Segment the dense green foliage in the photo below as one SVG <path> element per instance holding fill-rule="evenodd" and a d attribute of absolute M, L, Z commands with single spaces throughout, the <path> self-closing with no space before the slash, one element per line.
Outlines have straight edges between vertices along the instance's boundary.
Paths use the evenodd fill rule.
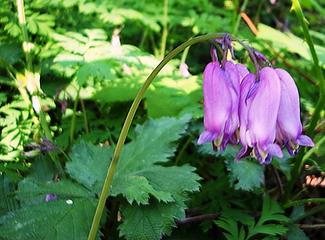
<path fill-rule="evenodd" d="M 154 0 L 150 1 L 123 0 L 119 1 L 99 0 L 25 0 L 26 25 L 19 23 L 17 5 L 21 1 L 0 0 L 0 235 L 0 239 L 87 239 L 104 180 L 124 121 L 131 103 L 142 84 L 166 54 L 186 40 L 197 35 L 216 32 L 229 32 L 264 54 L 273 65 L 286 69 L 294 78 L 299 89 L 301 100 L 302 121 L 316 145 L 313 149 L 303 149 L 293 158 L 286 153 L 283 159 L 274 159 L 270 165 L 260 165 L 254 158 L 247 157 L 239 162 L 235 160 L 237 146 L 228 146 L 224 152 L 215 152 L 210 144 L 197 145 L 197 139 L 203 127 L 202 74 L 204 67 L 210 60 L 210 42 L 196 44 L 169 62 L 149 87 L 139 107 L 118 164 L 97 235 L 97 239 L 286 239 L 323 239 L 325 234 L 314 225 L 324 220 L 324 188 L 304 184 L 306 176 L 321 176 L 325 171 L 324 106 L 316 118 L 316 127 L 308 130 L 308 125 L 313 117 L 322 86 L 315 72 L 315 66 L 303 33 L 294 12 L 290 12 L 291 2 L 279 1 L 275 4 L 265 1 Z M 301 3 L 306 16 L 322 70 L 325 66 L 325 32 L 323 25 L 325 18 L 325 6 L 322 1 L 304 0 Z M 245 63 L 255 72 L 247 53 L 242 47 L 236 45 L 236 61 Z M 240 15 L 243 11 L 258 29 L 257 36 Z M 186 62 L 190 73 L 183 72 L 180 68 Z M 300 161 L 303 169 L 296 166 Z"/>

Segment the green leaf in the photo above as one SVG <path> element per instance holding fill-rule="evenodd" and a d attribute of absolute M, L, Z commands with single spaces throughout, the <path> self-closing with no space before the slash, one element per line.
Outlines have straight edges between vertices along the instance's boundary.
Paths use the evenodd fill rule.
<path fill-rule="evenodd" d="M 14 199 L 12 192 L 14 191 L 15 187 L 15 186 L 9 179 L 6 175 L 2 174 L 0 176 L 0 197 L 1 195 L 0 202 L 0 214 L 1 216 L 8 212 L 8 211 L 12 211 L 18 208 L 18 203 L 16 199 Z"/>
<path fill-rule="evenodd" d="M 284 215 L 283 216 L 284 211 L 276 201 L 272 199 L 267 195 L 265 195 L 263 203 L 263 206 L 261 216 L 257 222 L 256 225 L 252 224 L 249 225 L 249 229 L 247 238 L 249 238 L 258 234 L 265 234 L 273 236 L 278 235 L 282 235 L 286 233 L 288 229 L 287 226 L 281 224 L 265 223 L 270 221 L 280 223 L 286 223 L 290 221 L 290 219 Z"/>
<path fill-rule="evenodd" d="M 262 214 L 258 222 L 258 225 L 261 225 L 268 221 L 275 221 L 288 222 L 290 219 L 284 215 L 283 216 L 284 211 L 283 210 L 277 202 L 269 197 L 268 195 L 265 195 L 264 199 L 263 204 Z"/>
<path fill-rule="evenodd" d="M 95 211 L 97 201 L 95 195 L 82 186 L 69 180 L 62 180 L 58 182 L 42 182 L 30 177 L 28 177 L 19 183 L 16 197 L 23 203 L 21 208 L 10 212 L 6 215 L 0 218 L 0 235 L 6 239 L 58 239 L 87 239 L 93 215 Z M 47 194 L 55 194 L 57 199 L 48 202 L 44 201 Z"/>
<path fill-rule="evenodd" d="M 224 234 L 227 239 L 228 240 L 238 239 L 239 240 L 244 240 L 246 235 L 244 229 L 242 228 L 239 229 L 238 225 L 236 219 L 235 221 L 232 217 L 225 215 L 224 215 L 214 222 L 218 225 L 218 226 L 228 232 Z"/>
<path fill-rule="evenodd" d="M 22 56 L 22 52 L 21 47 L 17 44 L 19 43 L 1 43 L 0 46 L 0 62 L 2 61 L 9 65 L 13 64 L 19 61 L 19 60 Z"/>
<path fill-rule="evenodd" d="M 70 156 L 71 160 L 70 162 L 67 162 L 66 167 L 67 171 L 70 175 L 73 178 L 91 190 L 99 192 L 102 186 L 103 181 L 106 175 L 107 170 L 111 159 L 112 153 L 112 149 L 110 148 L 99 147 L 92 144 L 84 141 L 80 141 L 80 142 L 73 146 L 72 151 Z"/>
<path fill-rule="evenodd" d="M 166 202 L 174 201 L 184 192 L 198 191 L 199 187 L 198 181 L 200 178 L 192 172 L 196 169 L 188 166 L 176 167 L 169 167 L 155 166 L 152 164 L 168 161 L 176 149 L 176 145 L 174 143 L 185 131 L 189 116 L 185 116 L 178 120 L 174 118 L 162 118 L 158 120 L 152 120 L 148 121 L 142 126 L 138 126 L 136 129 L 137 136 L 135 140 L 126 146 L 123 152 L 113 180 L 112 191 L 112 196 L 120 194 L 124 195 L 131 204 L 134 200 L 138 203 L 147 204 L 150 194 L 157 199 Z M 132 190 L 137 188 L 143 190 L 137 193 L 133 196 L 129 194 L 134 192 Z M 138 196 L 142 194 L 142 197 Z"/>
<path fill-rule="evenodd" d="M 0 234 L 2 238 L 15 240 L 44 239 L 60 240 L 61 239 L 82 240 L 87 238 L 93 215 L 95 211 L 96 203 L 95 199 L 78 198 L 74 199 L 64 199 L 55 201 L 45 202 L 38 205 L 30 206 L 14 211 L 0 218 Z"/>
<path fill-rule="evenodd" d="M 284 151 L 284 155 L 281 159 L 276 157 L 273 158 L 272 165 L 276 166 L 277 168 L 283 172 L 288 180 L 290 180 L 291 176 L 291 170 L 290 161 L 292 157 L 291 157 L 287 151 Z"/>
<path fill-rule="evenodd" d="M 147 166 L 160 162 L 160 163 L 169 161 L 169 158 L 173 155 L 176 150 L 176 146 L 175 141 L 179 139 L 185 132 L 188 123 L 190 119 L 190 115 L 185 115 L 179 119 L 168 117 L 164 117 L 157 120 L 149 120 L 141 126 L 137 126 L 135 130 L 137 139 L 126 146 L 121 155 L 121 160 L 118 166 L 118 172 L 121 173 L 127 168 L 131 168 L 135 170 Z"/>
<path fill-rule="evenodd" d="M 93 196 L 89 191 L 78 184 L 72 182 L 68 180 L 62 180 L 56 183 L 50 182 L 41 182 L 28 178 L 26 178 L 19 183 L 19 188 L 17 192 L 17 197 L 22 203 L 26 204 L 30 203 L 33 199 L 40 197 L 44 201 L 46 194 L 54 194 L 64 198 L 74 197 L 77 198 L 92 198 Z"/>
<path fill-rule="evenodd" d="M 293 34 L 288 32 L 284 33 L 273 28 L 263 24 L 259 24 L 258 27 L 259 31 L 258 38 L 262 40 L 267 40 L 271 42 L 276 47 L 282 49 L 284 49 L 292 53 L 298 54 L 302 57 L 310 61 L 312 61 L 312 60 L 308 46 L 304 40 L 298 37 Z M 317 45 L 315 45 L 315 47 L 320 63 L 320 64 L 323 68 L 325 65 L 325 48 L 321 46 Z"/>
<path fill-rule="evenodd" d="M 290 226 L 289 224 L 289 229 L 287 235 L 288 240 L 309 240 L 309 237 L 305 234 L 303 230 L 300 229 L 300 228 L 293 224 L 291 224 Z"/>
<path fill-rule="evenodd" d="M 294 221 L 296 221 L 305 214 L 305 210 L 304 205 L 300 205 L 298 206 L 294 206 L 291 215 L 290 213 L 290 218 Z"/>
<path fill-rule="evenodd" d="M 231 159 L 226 161 L 227 168 L 230 174 L 229 173 L 230 182 L 235 185 L 235 189 L 239 189 L 247 191 L 250 191 L 261 187 L 264 183 L 264 176 L 263 167 L 259 164 L 255 162 L 245 159 L 239 161 L 235 161 Z"/>
<path fill-rule="evenodd" d="M 274 236 L 277 235 L 282 235 L 286 233 L 288 229 L 284 226 L 276 224 L 264 224 L 266 225 L 255 226 L 253 230 L 251 231 L 250 232 L 250 236 L 253 236 L 257 234 L 265 234 Z"/>
<path fill-rule="evenodd" d="M 136 135 L 133 141 L 125 145 L 114 176 L 110 194 L 112 196 L 123 195 L 131 205 L 135 201 L 138 205 L 129 206 L 125 205 L 122 212 L 123 218 L 123 222 L 121 226 L 121 234 L 129 239 L 143 239 L 146 234 L 154 237 L 148 239 L 156 239 L 164 234 L 168 234 L 172 226 L 175 218 L 184 217 L 185 202 L 187 193 L 200 190 L 198 181 L 200 177 L 194 173 L 195 168 L 188 166 L 181 166 L 165 167 L 156 164 L 167 162 L 173 156 L 177 146 L 175 142 L 185 133 L 190 116 L 184 116 L 180 119 L 172 118 L 163 118 L 156 120 L 150 120 L 146 122 L 141 126 L 137 126 L 135 131 Z M 67 163 L 67 171 L 74 179 L 93 191 L 100 192 L 111 156 L 111 149 L 98 147 L 82 141 L 74 146 L 72 150 L 71 157 L 72 161 Z M 141 216 L 145 215 L 149 217 L 140 220 L 132 215 Z M 135 229 L 133 225 L 143 221 L 143 225 Z M 156 221 L 158 221 L 157 225 L 150 225 Z M 160 216 L 158 220 L 159 215 L 163 215 L 163 221 Z M 145 206 L 137 207 L 141 204 Z"/>
<path fill-rule="evenodd" d="M 122 218 L 123 222 L 119 227 L 120 235 L 133 240 L 160 240 L 163 235 L 168 235 L 171 231 L 175 224 L 175 219 L 181 219 L 185 217 L 184 204 L 176 202 L 167 204 L 156 202 L 146 206 L 128 205 L 123 205 L 121 209 Z"/>
<path fill-rule="evenodd" d="M 116 78 L 114 68 L 114 62 L 106 61 L 93 61 L 95 62 L 85 63 L 78 70 L 76 75 L 79 86 L 82 86 L 86 84 L 88 80 L 92 79 L 95 80 L 107 80 L 105 81 L 111 80 Z"/>

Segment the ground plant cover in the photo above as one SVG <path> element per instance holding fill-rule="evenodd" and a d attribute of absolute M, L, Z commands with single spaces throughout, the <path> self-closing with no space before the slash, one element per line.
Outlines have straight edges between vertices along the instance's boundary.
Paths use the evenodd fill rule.
<path fill-rule="evenodd" d="M 321 0 L 137 0 L 0 0 L 0 240 L 17 240 L 44 239 L 48 240 L 119 239 L 135 240 L 186 239 L 268 240 L 283 239 L 294 240 L 325 239 L 325 28 L 325 2 Z"/>

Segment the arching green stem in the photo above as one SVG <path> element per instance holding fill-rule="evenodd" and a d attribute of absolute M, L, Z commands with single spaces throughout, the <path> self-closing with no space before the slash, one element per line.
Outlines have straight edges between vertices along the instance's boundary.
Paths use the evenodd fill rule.
<path fill-rule="evenodd" d="M 307 134 L 313 136 L 314 134 L 312 133 L 314 130 L 320 117 L 320 114 L 325 105 L 325 80 L 319 61 L 318 56 L 315 49 L 312 38 L 311 38 L 301 6 L 298 0 L 292 0 L 292 7 L 295 12 L 302 29 L 306 41 L 309 47 L 310 51 L 314 64 L 315 74 L 319 82 L 320 90 L 319 98 L 317 103 L 309 125 L 307 129 Z M 292 169 L 292 176 L 287 185 L 286 196 L 287 194 L 287 199 L 291 199 L 289 195 L 292 191 L 293 187 L 299 176 L 305 160 L 303 150 L 296 158 L 296 162 Z"/>
<path fill-rule="evenodd" d="M 320 116 L 320 113 L 323 108 L 324 110 L 325 102 L 325 79 L 321 68 L 319 62 L 318 56 L 315 49 L 312 38 L 311 37 L 308 28 L 299 0 L 292 0 L 292 7 L 295 12 L 303 31 L 304 36 L 307 43 L 309 47 L 312 58 L 314 63 L 314 67 L 316 72 L 316 77 L 318 78 L 320 89 L 320 93 L 319 98 L 309 125 L 307 133 L 310 134 L 314 129 Z"/>
<path fill-rule="evenodd" d="M 200 36 L 192 38 L 179 46 L 170 52 L 159 64 L 151 73 L 146 80 L 137 94 L 131 106 L 121 131 L 110 165 L 108 169 L 99 200 L 93 220 L 91 228 L 89 233 L 88 240 L 94 240 L 96 236 L 100 221 L 102 215 L 106 200 L 109 194 L 110 186 L 111 188 L 113 178 L 120 155 L 130 127 L 132 122 L 141 100 L 149 86 L 160 71 L 166 64 L 178 54 L 188 47 L 197 43 L 207 41 L 224 35 L 215 33 Z"/>

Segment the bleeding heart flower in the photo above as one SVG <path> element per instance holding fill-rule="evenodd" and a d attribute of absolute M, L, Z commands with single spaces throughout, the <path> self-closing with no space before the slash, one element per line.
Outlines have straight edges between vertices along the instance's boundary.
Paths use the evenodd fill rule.
<path fill-rule="evenodd" d="M 247 75 L 241 86 L 240 119 L 240 123 L 241 131 L 240 129 L 241 142 L 245 148 L 239 153 L 243 156 L 248 147 L 252 148 L 254 156 L 262 163 L 269 163 L 272 156 L 282 157 L 283 155 L 280 147 L 275 143 L 276 131 L 276 126 L 278 111 L 280 103 L 280 96 L 281 92 L 280 81 L 275 71 L 269 67 L 264 67 L 259 72 L 259 81 L 254 80 L 255 76 Z"/>
<path fill-rule="evenodd" d="M 213 142 L 216 147 L 222 150 L 225 148 L 228 142 L 237 143 L 237 141 L 235 133 L 239 127 L 239 121 L 238 112 L 240 92 L 240 86 L 241 76 L 248 72 L 247 68 L 242 65 L 236 64 L 230 61 L 225 61 L 224 66 L 221 66 L 217 60 L 208 64 L 205 69 L 203 79 L 204 110 L 204 125 L 205 129 L 198 139 L 198 144 L 202 144 L 208 142 Z"/>
<path fill-rule="evenodd" d="M 281 88 L 281 93 L 280 104 L 277 119 L 277 129 L 276 127 L 277 141 L 280 143 L 285 145 L 291 155 L 295 153 L 298 148 L 298 145 L 313 147 L 314 145 L 313 141 L 307 136 L 302 134 L 302 125 L 300 119 L 300 112 L 299 93 L 294 81 L 288 72 L 282 69 L 275 69 L 275 71 L 280 80 Z"/>

